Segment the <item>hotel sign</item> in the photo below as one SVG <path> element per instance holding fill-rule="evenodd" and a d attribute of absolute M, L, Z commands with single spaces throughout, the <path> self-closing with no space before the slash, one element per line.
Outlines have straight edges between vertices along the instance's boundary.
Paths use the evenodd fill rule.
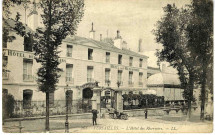
<path fill-rule="evenodd" d="M 139 72 L 139 69 L 137 68 L 132 67 L 120 66 L 111 64 L 111 68 L 117 69 L 120 70 L 124 70 L 135 71 Z"/>
<path fill-rule="evenodd" d="M 18 51 L 14 50 L 3 49 L 3 56 L 9 56 L 20 57 L 29 59 L 33 59 L 34 58 L 34 54 L 33 53 L 25 52 Z M 66 59 L 64 59 L 60 58 L 59 61 L 60 63 L 65 62 L 66 62 Z"/>

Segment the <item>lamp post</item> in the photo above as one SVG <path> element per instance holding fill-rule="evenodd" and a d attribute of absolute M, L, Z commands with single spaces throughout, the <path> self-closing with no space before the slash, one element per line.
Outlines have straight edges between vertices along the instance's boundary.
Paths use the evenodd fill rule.
<path fill-rule="evenodd" d="M 121 86 L 121 81 L 117 81 L 117 85 L 118 89 L 119 90 L 120 84 Z M 117 108 L 117 103 L 115 105 L 116 110 Z M 117 100 L 119 99 L 115 99 L 115 102 L 118 102 Z M 119 91 L 115 91 L 117 93 Z M 117 96 L 116 95 L 116 97 L 117 97 Z"/>
<path fill-rule="evenodd" d="M 65 90 L 66 100 L 66 115 L 65 128 L 65 133 L 69 133 L 69 128 L 68 115 L 68 95 L 69 97 L 68 93 L 69 95 L 68 88 L 69 90 L 68 84 L 67 84 L 64 90 Z"/>

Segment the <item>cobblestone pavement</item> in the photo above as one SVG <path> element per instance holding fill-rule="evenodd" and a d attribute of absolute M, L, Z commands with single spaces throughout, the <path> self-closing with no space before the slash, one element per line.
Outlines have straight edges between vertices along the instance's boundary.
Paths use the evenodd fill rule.
<path fill-rule="evenodd" d="M 130 116 L 128 120 L 112 119 L 108 118 L 102 119 L 97 119 L 97 121 L 98 125 L 93 126 L 92 124 L 92 120 L 90 119 L 69 119 L 69 131 L 72 133 L 77 132 L 106 132 L 104 133 L 113 132 L 212 132 L 213 126 L 212 121 L 207 121 L 201 122 L 198 115 L 192 115 L 192 116 L 190 120 L 186 120 L 187 117 L 185 115 L 175 114 L 169 114 L 171 115 L 158 116 L 148 117 L 148 119 L 144 119 L 146 118 L 142 116 L 136 117 L 131 117 Z M 24 127 L 21 132 L 44 132 L 45 123 L 45 119 L 40 119 L 36 120 L 22 121 L 22 126 Z M 59 133 L 63 133 L 65 132 L 65 128 L 64 123 L 65 123 L 65 119 L 61 117 L 62 118 L 54 118 L 50 119 L 50 132 Z M 18 120 L 14 122 L 8 122 L 4 123 L 3 127 L 3 131 L 6 132 L 19 132 L 19 130 L 16 126 L 20 125 L 19 124 Z M 11 128 L 14 127 L 16 128 Z"/>

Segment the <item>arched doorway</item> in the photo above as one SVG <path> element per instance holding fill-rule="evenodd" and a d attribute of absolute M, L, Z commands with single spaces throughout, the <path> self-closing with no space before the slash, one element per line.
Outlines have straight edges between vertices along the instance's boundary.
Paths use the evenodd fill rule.
<path fill-rule="evenodd" d="M 84 89 L 83 90 L 83 99 L 91 99 L 93 96 L 93 92 L 91 88 L 86 88 Z"/>
<path fill-rule="evenodd" d="M 93 96 L 93 93 L 92 88 L 88 87 L 83 89 L 82 104 L 82 108 L 84 112 L 90 112 L 92 108 L 92 100 L 91 100 Z"/>
<path fill-rule="evenodd" d="M 31 109 L 31 104 L 32 100 L 33 90 L 27 89 L 25 90 L 23 90 L 23 109 Z"/>

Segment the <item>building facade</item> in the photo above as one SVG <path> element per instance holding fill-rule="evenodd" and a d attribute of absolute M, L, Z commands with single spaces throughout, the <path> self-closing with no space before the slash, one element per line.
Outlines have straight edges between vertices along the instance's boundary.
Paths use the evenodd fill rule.
<path fill-rule="evenodd" d="M 147 57 L 134 52 L 128 49 L 123 47 L 123 42 L 119 32 L 119 30 L 113 44 L 103 42 L 94 40 L 94 36 L 90 36 L 90 38 L 85 38 L 76 36 L 68 37 L 65 39 L 59 49 L 60 53 L 60 63 L 59 67 L 64 70 L 60 74 L 59 82 L 57 85 L 57 90 L 53 93 L 50 94 L 50 103 L 60 100 L 65 100 L 65 91 L 70 89 L 70 96 L 71 100 L 87 99 L 91 98 L 89 93 L 92 93 L 92 86 L 96 81 L 102 89 L 103 88 L 108 87 L 112 89 L 119 89 L 124 92 L 133 91 L 137 92 L 146 89 L 147 77 Z M 16 39 L 15 41 L 7 43 L 3 48 L 3 70 L 7 72 L 3 72 L 3 92 L 12 94 L 16 100 L 22 102 L 23 106 L 32 106 L 31 102 L 36 101 L 45 101 L 45 94 L 38 90 L 37 81 L 36 83 L 38 69 L 40 65 L 34 58 L 34 52 L 32 52 L 32 45 L 28 42 L 30 37 L 23 38 L 12 32 Z M 91 28 L 90 35 L 95 35 L 95 31 Z M 101 95 L 105 95 L 105 91 L 101 91 Z M 8 24 L 11 25 L 13 21 L 9 21 Z"/>

